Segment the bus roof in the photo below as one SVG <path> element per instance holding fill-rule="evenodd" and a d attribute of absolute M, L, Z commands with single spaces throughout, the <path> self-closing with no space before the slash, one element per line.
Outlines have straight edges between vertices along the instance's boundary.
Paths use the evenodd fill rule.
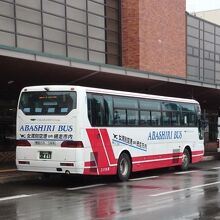
<path fill-rule="evenodd" d="M 175 97 L 166 96 L 154 95 L 147 94 L 134 92 L 129 92 L 117 90 L 104 89 L 91 87 L 78 86 L 72 85 L 41 85 L 39 86 L 31 86 L 25 87 L 20 91 L 22 92 L 41 91 L 71 91 L 84 90 L 85 92 L 89 92 L 102 94 L 113 95 L 124 96 L 129 97 L 144 98 L 160 100 L 171 101 L 180 102 L 195 103 L 199 104 L 198 103 L 196 100 L 192 99 L 181 98 Z"/>

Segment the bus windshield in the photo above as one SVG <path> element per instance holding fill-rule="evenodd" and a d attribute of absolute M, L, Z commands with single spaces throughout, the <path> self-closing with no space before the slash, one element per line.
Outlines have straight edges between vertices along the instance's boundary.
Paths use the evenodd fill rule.
<path fill-rule="evenodd" d="M 19 109 L 26 115 L 64 115 L 68 114 L 71 110 L 76 108 L 76 92 L 70 91 L 72 92 L 66 91 L 38 91 L 36 92 L 23 92 L 20 99 Z"/>

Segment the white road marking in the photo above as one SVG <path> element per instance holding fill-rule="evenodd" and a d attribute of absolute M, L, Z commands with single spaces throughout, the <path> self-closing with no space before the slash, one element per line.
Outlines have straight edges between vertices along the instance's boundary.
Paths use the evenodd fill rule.
<path fill-rule="evenodd" d="M 160 176 L 151 176 L 149 177 L 137 178 L 133 179 L 129 179 L 129 181 L 135 181 L 149 179 L 158 178 Z"/>
<path fill-rule="evenodd" d="M 20 195 L 18 195 L 6 197 L 0 198 L 0 201 L 4 201 L 18 199 L 22 198 L 29 197 L 33 196 L 33 193 L 32 195 L 22 194 Z"/>
<path fill-rule="evenodd" d="M 78 190 L 84 189 L 97 187 L 107 185 L 105 184 L 97 184 L 93 185 L 87 186 L 78 187 L 70 188 L 66 188 L 66 190 L 71 190 L 69 191 Z"/>
<path fill-rule="evenodd" d="M 192 170 L 194 171 L 188 171 L 178 172 L 173 173 L 177 175 L 185 174 L 199 172 L 196 170 Z"/>
<path fill-rule="evenodd" d="M 206 184 L 200 185 L 195 186 L 181 189 L 177 190 L 174 190 L 161 193 L 150 195 L 150 196 L 154 197 L 166 195 L 170 194 L 184 191 L 189 190 L 200 188 L 207 186 L 215 185 L 220 184 L 220 181 L 215 182 Z"/>
<path fill-rule="evenodd" d="M 215 167 L 211 169 L 217 170 L 220 169 L 220 167 Z"/>

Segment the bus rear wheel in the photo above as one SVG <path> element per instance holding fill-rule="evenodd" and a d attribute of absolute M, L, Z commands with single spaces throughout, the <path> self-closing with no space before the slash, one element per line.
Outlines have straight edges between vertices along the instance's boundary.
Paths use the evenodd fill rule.
<path fill-rule="evenodd" d="M 188 149 L 184 149 L 182 160 L 182 163 L 179 168 L 181 171 L 185 171 L 188 170 L 190 162 L 190 153 Z"/>
<path fill-rule="evenodd" d="M 127 181 L 129 179 L 131 172 L 131 161 L 129 155 L 127 153 L 123 152 L 120 156 L 118 162 L 117 172 L 117 176 L 120 181 Z"/>

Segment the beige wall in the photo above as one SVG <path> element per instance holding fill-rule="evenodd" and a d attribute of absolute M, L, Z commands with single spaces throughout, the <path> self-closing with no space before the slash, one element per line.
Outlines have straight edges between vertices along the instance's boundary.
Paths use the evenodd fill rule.
<path fill-rule="evenodd" d="M 216 24 L 220 25 L 220 9 L 215 10 L 205 11 L 193 13 L 193 15 L 194 15 L 201 18 Z"/>

